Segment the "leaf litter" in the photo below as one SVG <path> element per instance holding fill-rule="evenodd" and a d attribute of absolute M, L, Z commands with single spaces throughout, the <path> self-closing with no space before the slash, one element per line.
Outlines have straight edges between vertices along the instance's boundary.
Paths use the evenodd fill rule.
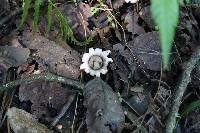
<path fill-rule="evenodd" d="M 22 36 L 22 42 L 26 47 L 35 51 L 32 55 L 33 57 L 44 65 L 48 68 L 50 72 L 56 73 L 63 76 L 70 77 L 77 79 L 80 75 L 80 72 L 79 67 L 81 63 L 80 57 L 78 53 L 74 50 L 69 47 L 65 42 L 61 41 L 58 42 L 60 45 L 53 41 L 51 41 L 39 35 L 35 35 L 35 37 L 33 40 L 32 35 L 30 32 L 24 32 L 24 36 Z"/>
<path fill-rule="evenodd" d="M 123 124 L 125 121 L 125 117 L 123 111 L 121 107 L 118 99 L 116 95 L 112 90 L 112 88 L 99 78 L 95 78 L 87 83 L 85 87 L 84 94 L 85 100 L 84 102 L 87 109 L 86 119 L 86 123 L 88 128 L 88 133 L 98 132 L 107 133 L 115 132 L 119 132 L 122 130 Z"/>
<path fill-rule="evenodd" d="M 66 2 L 57 3 L 58 7 L 69 22 L 76 38 L 83 40 L 86 36 L 95 35 L 94 42 L 84 48 L 80 48 L 65 42 L 60 39 L 59 23 L 55 16 L 53 16 L 53 24 L 48 38 L 44 37 L 46 18 L 41 16 L 39 31 L 33 37 L 30 26 L 32 22 L 31 14 L 24 28 L 19 32 L 13 32 L 14 36 L 11 42 L 5 31 L 1 33 L 0 58 L 0 79 L 1 83 L 7 81 L 7 73 L 12 67 L 17 68 L 16 75 L 16 79 L 37 73 L 49 72 L 74 79 L 80 80 L 86 84 L 83 91 L 83 95 L 80 94 L 77 101 L 72 101 L 69 108 L 66 109 L 64 115 L 60 116 L 60 111 L 64 110 L 66 103 L 70 101 L 70 97 L 77 94 L 72 87 L 63 85 L 59 83 L 39 82 L 32 83 L 28 85 L 20 85 L 12 95 L 6 95 L 10 98 L 2 100 L 2 104 L 11 98 L 11 104 L 5 104 L 6 108 L 1 110 L 1 122 L 6 109 L 15 106 L 23 110 L 19 110 L 25 114 L 24 110 L 30 113 L 42 123 L 47 126 L 55 120 L 55 118 L 59 118 L 57 124 L 53 126 L 53 130 L 59 132 L 72 132 L 76 131 L 89 132 L 100 132 L 104 133 L 113 132 L 136 132 L 140 130 L 151 132 L 163 132 L 166 118 L 169 112 L 170 102 L 174 87 L 178 81 L 178 76 L 184 68 L 183 62 L 187 60 L 197 46 L 199 35 L 198 17 L 194 17 L 192 11 L 181 8 L 180 23 L 178 26 L 173 48 L 171 55 L 171 71 L 166 72 L 162 70 L 162 58 L 160 46 L 159 36 L 156 30 L 156 26 L 153 22 L 150 13 L 150 7 L 148 2 L 142 0 L 133 5 L 124 1 L 114 0 L 112 7 L 109 1 L 103 2 L 104 6 L 97 1 L 82 1 L 75 6 Z M 108 66 L 108 74 L 99 78 L 93 78 L 85 74 L 79 70 L 81 62 L 81 56 L 87 51 L 89 47 L 108 49 L 112 51 L 111 56 L 114 62 Z M 192 81 L 190 84 L 183 100 L 183 105 L 192 100 L 199 98 L 199 77 L 199 64 L 192 73 Z M 181 125 L 177 126 L 177 130 L 180 128 L 185 131 L 190 131 L 197 130 L 199 126 L 190 126 L 199 122 L 192 117 L 199 114 L 194 111 L 180 121 L 187 124 L 188 128 L 184 129 Z M 112 29 L 108 18 L 109 10 L 116 17 L 111 19 L 114 22 L 118 21 L 122 25 Z M 96 7 L 100 8 L 98 14 L 92 14 L 90 9 Z M 12 131 L 17 132 L 13 128 L 13 124 L 8 116 Z M 125 36 L 127 40 L 127 45 L 123 41 Z M 1 12 L 0 16 L 5 16 L 5 12 Z M 5 122 L 1 129 L 6 129 Z M 188 117 L 193 122 L 187 122 Z M 43 16 L 45 16 L 45 12 L 42 12 Z M 15 123 L 20 122 L 17 119 Z M 17 22 L 13 24 L 17 25 Z"/>

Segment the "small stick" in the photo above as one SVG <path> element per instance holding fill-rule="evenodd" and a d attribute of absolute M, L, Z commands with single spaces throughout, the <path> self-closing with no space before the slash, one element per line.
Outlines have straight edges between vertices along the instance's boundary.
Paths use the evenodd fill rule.
<path fill-rule="evenodd" d="M 58 123 L 58 122 L 64 115 L 69 108 L 71 104 L 74 100 L 75 99 L 75 95 L 70 95 L 72 96 L 69 96 L 67 103 L 65 103 L 62 109 L 59 113 L 54 119 L 52 123 L 50 124 L 52 128 L 53 127 Z"/>
<path fill-rule="evenodd" d="M 76 132 L 77 133 L 79 133 L 82 127 L 85 123 L 84 124 L 85 120 L 83 119 L 81 123 Z"/>
<path fill-rule="evenodd" d="M 80 91 L 82 91 L 82 90 L 84 86 L 84 84 L 81 84 L 80 81 L 73 79 L 72 79 L 65 77 L 60 76 L 50 73 L 44 73 L 40 74 L 37 74 L 31 75 L 27 77 L 24 77 L 18 80 L 16 80 L 0 85 L 0 92 L 14 87 L 22 84 L 28 84 L 38 81 L 43 81 L 54 82 L 58 82 L 62 83 L 75 87 Z"/>
<path fill-rule="evenodd" d="M 200 47 L 198 47 L 196 51 L 193 54 L 190 59 L 187 63 L 185 68 L 186 68 L 183 72 L 179 83 L 178 84 L 176 88 L 176 92 L 175 92 L 173 100 L 172 107 L 169 114 L 168 118 L 166 122 L 166 128 L 165 133 L 172 133 L 176 124 L 176 120 L 181 102 L 183 95 L 186 89 L 188 84 L 191 82 L 191 78 L 190 75 L 192 71 L 195 67 L 195 66 L 198 62 L 200 59 Z"/>
<path fill-rule="evenodd" d="M 79 97 L 78 96 L 80 95 L 78 95 L 76 101 L 75 108 L 74 115 L 71 127 L 71 132 L 74 133 L 74 126 L 75 120 L 77 113 L 77 106 Z"/>

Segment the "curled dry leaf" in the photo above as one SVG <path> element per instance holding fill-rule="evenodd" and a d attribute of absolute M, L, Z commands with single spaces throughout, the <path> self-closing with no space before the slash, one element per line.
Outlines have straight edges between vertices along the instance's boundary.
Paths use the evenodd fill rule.
<path fill-rule="evenodd" d="M 87 83 L 85 87 L 84 93 L 85 99 L 85 106 L 87 109 L 86 121 L 88 130 L 88 133 L 95 133 L 93 132 L 103 133 L 120 132 L 122 128 L 121 128 L 123 123 L 125 122 L 125 117 L 122 108 L 116 95 L 112 90 L 112 88 L 102 80 L 99 78 L 95 78 Z"/>

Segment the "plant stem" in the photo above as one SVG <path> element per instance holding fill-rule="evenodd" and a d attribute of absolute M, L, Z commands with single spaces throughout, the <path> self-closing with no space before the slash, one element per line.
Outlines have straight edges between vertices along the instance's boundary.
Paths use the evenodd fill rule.
<path fill-rule="evenodd" d="M 3 91 L 14 87 L 22 84 L 28 84 L 38 81 L 43 81 L 54 82 L 58 82 L 66 84 L 72 86 L 76 88 L 80 91 L 82 91 L 82 90 L 84 86 L 84 84 L 80 83 L 80 81 L 73 79 L 72 79 L 65 77 L 60 76 L 50 73 L 43 73 L 41 74 L 36 74 L 26 77 L 24 77 L 18 80 L 13 81 L 0 85 L 0 91 Z"/>
<path fill-rule="evenodd" d="M 170 111 L 168 118 L 166 122 L 166 129 L 165 133 L 172 133 L 176 124 L 176 120 L 181 102 L 183 95 L 186 89 L 188 84 L 191 82 L 191 78 L 190 75 L 192 71 L 195 67 L 195 66 L 198 62 L 200 59 L 200 47 L 198 47 L 196 51 L 193 54 L 190 59 L 187 63 L 185 67 L 186 68 L 183 72 L 181 76 L 180 82 L 178 84 L 176 88 L 176 93 L 175 91 L 174 98 L 171 100 L 173 101 L 171 110 Z"/>

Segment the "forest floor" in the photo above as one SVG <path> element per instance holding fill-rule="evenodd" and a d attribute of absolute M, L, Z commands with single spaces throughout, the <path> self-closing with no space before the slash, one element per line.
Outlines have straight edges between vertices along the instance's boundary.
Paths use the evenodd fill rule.
<path fill-rule="evenodd" d="M 48 2 L 44 1 L 40 10 L 38 30 L 33 33 L 34 17 L 33 1 L 31 4 L 27 18 L 22 28 L 19 28 L 22 16 L 22 1 L 18 0 L 9 1 L 3 0 L 0 6 L 0 84 L 3 85 L 15 80 L 19 81 L 17 85 L 8 84 L 0 93 L 0 133 L 7 133 L 13 132 L 18 133 L 26 132 L 35 133 L 55 132 L 62 133 L 74 132 L 79 133 L 85 132 L 94 133 L 141 132 L 160 133 L 165 132 L 166 127 L 169 126 L 167 122 L 173 115 L 173 107 L 177 108 L 174 115 L 177 117 L 174 129 L 176 133 L 189 132 L 196 133 L 200 132 L 200 63 L 197 59 L 192 65 L 192 56 L 199 60 L 199 53 L 197 58 L 194 53 L 199 49 L 200 41 L 199 27 L 200 25 L 200 7 L 180 7 L 179 23 L 176 32 L 170 56 L 170 67 L 168 71 L 163 69 L 159 35 L 151 15 L 149 0 L 140 0 L 136 4 L 127 3 L 123 0 L 108 0 L 103 3 L 93 0 L 83 1 L 76 3 L 69 1 L 62 1 L 57 0 L 54 4 L 56 8 L 52 7 L 51 27 L 47 35 L 46 30 L 48 19 Z M 94 75 L 97 73 L 81 71 L 80 67 L 84 62 L 83 55 L 89 55 L 93 49 L 96 51 L 100 50 L 95 48 L 99 48 L 107 52 L 100 53 L 101 57 L 96 57 L 92 67 L 96 71 L 99 67 L 104 66 L 100 78 L 90 75 Z M 66 19 L 73 32 L 69 29 L 62 29 L 60 21 L 62 17 Z M 69 32 L 68 36 L 76 36 L 70 40 L 62 36 L 65 31 Z M 59 18 L 55 11 L 58 9 L 63 16 Z M 85 45 L 87 42 L 89 37 L 93 37 L 91 41 Z M 109 63 L 105 61 L 112 59 Z M 185 83 L 185 88 L 181 85 Z M 12 89 L 7 88 L 10 85 Z"/>

